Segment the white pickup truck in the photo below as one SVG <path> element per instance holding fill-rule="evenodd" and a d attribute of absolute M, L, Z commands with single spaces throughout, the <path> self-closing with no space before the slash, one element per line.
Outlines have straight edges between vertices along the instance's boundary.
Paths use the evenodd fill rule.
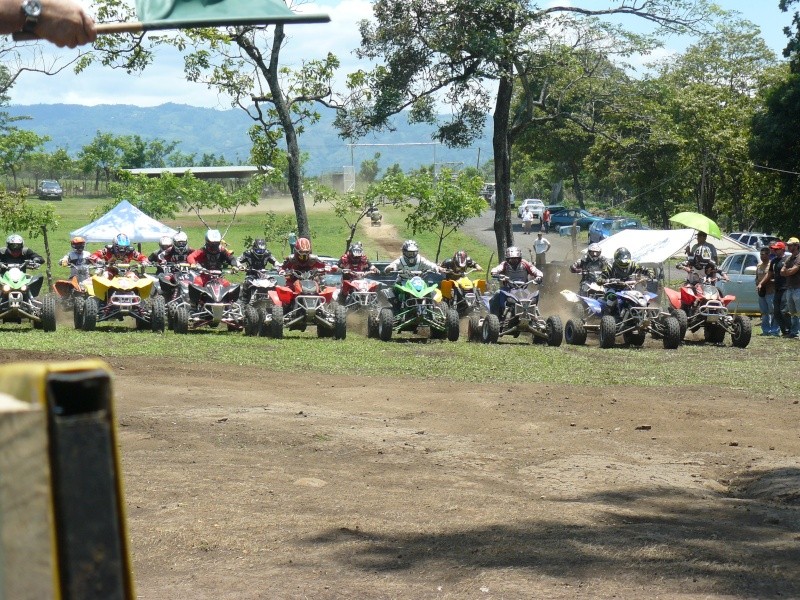
<path fill-rule="evenodd" d="M 531 198 L 523 200 L 518 210 L 518 217 L 521 218 L 525 209 L 529 208 L 533 213 L 534 218 L 541 221 L 545 208 L 544 202 L 540 199 L 532 199 Z"/>

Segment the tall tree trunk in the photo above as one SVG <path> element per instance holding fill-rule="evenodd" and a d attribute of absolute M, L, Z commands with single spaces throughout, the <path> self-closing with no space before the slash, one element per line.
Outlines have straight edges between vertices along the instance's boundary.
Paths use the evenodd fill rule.
<path fill-rule="evenodd" d="M 579 208 L 585 210 L 586 208 L 584 195 L 579 176 L 580 172 L 579 166 L 573 162 L 570 162 L 570 170 L 572 175 L 573 181 L 573 186 L 575 193 L 579 206 Z"/>
<path fill-rule="evenodd" d="M 47 288 L 52 290 L 52 266 L 51 253 L 50 249 L 49 244 L 48 232 L 46 227 L 42 226 L 41 229 L 45 251 L 46 266 Z"/>
<path fill-rule="evenodd" d="M 511 225 L 510 197 L 511 163 L 511 147 L 509 133 L 509 124 L 513 85 L 509 75 L 500 77 L 493 121 L 494 126 L 493 139 L 494 164 L 495 172 L 495 193 L 496 197 L 494 227 L 499 261 L 504 259 L 505 249 L 513 244 L 513 237 Z M 512 69 L 510 63 L 504 72 L 511 73 Z"/>

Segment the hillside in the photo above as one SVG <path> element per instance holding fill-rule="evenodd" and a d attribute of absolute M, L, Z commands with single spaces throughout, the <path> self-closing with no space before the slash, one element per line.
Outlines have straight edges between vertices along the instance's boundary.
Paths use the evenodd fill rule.
<path fill-rule="evenodd" d="M 249 162 L 250 143 L 247 132 L 253 122 L 239 109 L 220 110 L 167 103 L 156 107 L 142 107 L 127 105 L 105 105 L 91 106 L 60 104 L 10 105 L 5 110 L 11 116 L 26 116 L 31 120 L 21 122 L 18 126 L 52 138 L 46 147 L 49 152 L 63 146 L 73 156 L 94 138 L 97 131 L 123 135 L 137 134 L 147 140 L 158 138 L 168 141 L 178 141 L 181 152 L 198 154 L 213 153 L 233 163 L 242 164 Z M 338 136 L 333 126 L 333 111 L 323 111 L 320 122 L 308 128 L 300 138 L 301 150 L 308 155 L 306 170 L 309 175 L 341 170 L 342 166 L 354 163 L 357 169 L 363 160 L 370 158 L 377 152 L 381 153 L 380 165 L 383 170 L 396 162 L 405 170 L 433 163 L 461 163 L 465 166 L 475 166 L 480 158 L 481 165 L 491 158 L 491 121 L 487 119 L 488 128 L 481 140 L 468 149 L 449 149 L 441 145 L 357 147 L 352 150 Z M 402 118 L 396 121 L 396 131 L 360 140 L 364 144 L 389 144 L 431 143 L 432 128 L 424 125 L 410 125 Z"/>

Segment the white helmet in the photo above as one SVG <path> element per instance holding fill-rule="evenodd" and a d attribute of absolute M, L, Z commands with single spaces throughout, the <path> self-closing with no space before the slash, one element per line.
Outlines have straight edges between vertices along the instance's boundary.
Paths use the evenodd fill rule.
<path fill-rule="evenodd" d="M 587 250 L 587 254 L 590 260 L 595 260 L 601 257 L 602 251 L 598 243 L 593 243 L 588 246 Z"/>
<path fill-rule="evenodd" d="M 402 248 L 402 252 L 404 257 L 409 264 L 415 264 L 418 257 L 419 251 L 417 243 L 413 240 L 408 240 L 404 242 Z"/>
<path fill-rule="evenodd" d="M 162 236 L 159 242 L 159 245 L 162 251 L 167 249 L 173 246 L 173 239 L 169 236 Z"/>
<path fill-rule="evenodd" d="M 188 236 L 185 232 L 181 231 L 173 237 L 173 242 L 176 247 L 181 250 L 185 249 L 188 245 Z"/>

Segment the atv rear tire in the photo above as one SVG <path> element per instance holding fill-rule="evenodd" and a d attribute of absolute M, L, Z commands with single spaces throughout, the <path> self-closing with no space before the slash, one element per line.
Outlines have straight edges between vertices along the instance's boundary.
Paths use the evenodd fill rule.
<path fill-rule="evenodd" d="M 457 310 L 453 309 L 446 310 L 446 321 L 445 319 L 446 334 L 448 341 L 454 342 L 459 339 L 460 329 L 460 318 Z"/>
<path fill-rule="evenodd" d="M 90 296 L 86 298 L 84 303 L 82 323 L 82 327 L 84 331 L 94 331 L 96 327 L 99 310 L 99 301 L 96 297 Z"/>
<path fill-rule="evenodd" d="M 752 323 L 749 317 L 740 315 L 734 317 L 731 335 L 731 342 L 734 347 L 745 348 L 751 340 L 752 332 Z"/>
<path fill-rule="evenodd" d="M 347 311 L 346 307 L 337 304 L 334 310 L 334 319 L 333 338 L 339 340 L 343 340 L 346 338 L 347 330 Z"/>
<path fill-rule="evenodd" d="M 668 317 L 664 319 L 663 344 L 664 349 L 677 349 L 680 345 L 682 339 L 681 334 L 680 323 L 678 319 L 674 317 Z"/>
<path fill-rule="evenodd" d="M 606 315 L 601 318 L 599 329 L 599 346 L 602 348 L 611 348 L 615 345 L 616 333 L 616 322 L 613 316 Z"/>
<path fill-rule="evenodd" d="M 389 308 L 382 308 L 378 315 L 378 336 L 380 340 L 385 341 L 391 340 L 393 330 L 394 316 L 392 310 Z"/>
<path fill-rule="evenodd" d="M 546 322 L 547 342 L 548 346 L 557 347 L 562 344 L 563 336 L 563 327 L 562 322 L 559 316 L 554 315 L 547 318 Z"/>
<path fill-rule="evenodd" d="M 483 343 L 497 343 L 500 331 L 500 323 L 498 317 L 493 314 L 488 314 L 484 319 L 481 330 L 481 339 Z"/>
<path fill-rule="evenodd" d="M 564 329 L 564 339 L 568 345 L 584 345 L 587 338 L 587 333 L 584 325 L 581 320 L 570 319 L 568 320 Z"/>
<path fill-rule="evenodd" d="M 57 297 L 53 294 L 46 294 L 42 299 L 42 308 L 40 317 L 43 331 L 48 332 L 52 332 L 56 331 L 56 323 Z"/>
<path fill-rule="evenodd" d="M 370 310 L 368 314 L 367 321 L 367 338 L 378 338 L 378 312 L 374 310 Z"/>
<path fill-rule="evenodd" d="M 160 333 L 164 333 L 166 322 L 166 315 L 165 300 L 162 295 L 158 295 L 150 299 L 151 308 L 150 313 L 150 324 L 152 332 Z"/>
<path fill-rule="evenodd" d="M 174 313 L 174 332 L 177 334 L 186 334 L 189 330 L 189 314 L 186 306 L 176 306 Z"/>

